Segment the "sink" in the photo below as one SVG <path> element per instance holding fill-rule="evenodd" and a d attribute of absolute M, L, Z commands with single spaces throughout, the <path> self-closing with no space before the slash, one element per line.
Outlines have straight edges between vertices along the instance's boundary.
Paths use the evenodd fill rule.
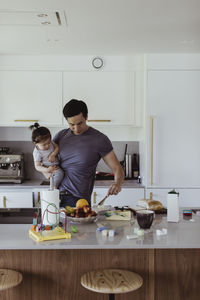
<path fill-rule="evenodd" d="M 4 209 L 0 209 L 0 224 L 31 224 L 33 223 L 33 219 L 35 212 L 38 212 L 38 209 L 36 208 L 24 208 L 10 209 L 6 208 Z M 40 224 L 40 218 L 41 217 L 39 217 L 38 221 Z M 40 216 L 40 210 L 39 208 L 39 216 Z"/>

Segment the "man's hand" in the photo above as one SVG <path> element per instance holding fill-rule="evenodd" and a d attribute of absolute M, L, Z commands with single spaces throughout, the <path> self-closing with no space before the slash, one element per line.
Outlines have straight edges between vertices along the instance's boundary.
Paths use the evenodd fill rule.
<path fill-rule="evenodd" d="M 114 183 L 110 186 L 110 187 L 108 191 L 107 195 L 117 195 L 121 190 L 121 185 Z"/>
<path fill-rule="evenodd" d="M 103 158 L 104 162 L 108 165 L 114 174 L 114 179 L 115 183 L 112 184 L 109 189 L 107 195 L 116 195 L 121 191 L 121 187 L 124 179 L 124 172 L 113 150 L 105 156 Z"/>
<path fill-rule="evenodd" d="M 55 160 L 55 155 L 52 153 L 51 153 L 48 158 L 48 159 L 50 162 L 54 162 Z"/>
<path fill-rule="evenodd" d="M 49 173 L 52 173 L 60 168 L 58 167 L 60 166 L 49 166 L 47 169 L 48 174 Z"/>

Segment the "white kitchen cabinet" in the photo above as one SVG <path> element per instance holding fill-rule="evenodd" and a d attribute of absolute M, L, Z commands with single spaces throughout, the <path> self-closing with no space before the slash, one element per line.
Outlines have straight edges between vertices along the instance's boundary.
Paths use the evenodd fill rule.
<path fill-rule="evenodd" d="M 0 125 L 5 126 L 29 126 L 37 120 L 41 125 L 51 126 L 62 125 L 62 72 L 44 71 L 0 71 Z"/>
<path fill-rule="evenodd" d="M 200 189 L 187 189 L 177 188 L 176 191 L 179 192 L 180 207 L 200 207 Z M 154 188 L 156 189 L 147 189 L 146 192 L 146 198 L 149 199 L 150 199 L 150 193 L 152 193 L 152 199 L 155 200 L 159 201 L 164 205 L 162 206 L 167 207 L 167 196 L 168 192 L 172 190 L 172 188 L 166 189 L 168 188 L 158 189 Z"/>
<path fill-rule="evenodd" d="M 12 189 L 12 192 L 4 191 L 6 192 L 0 192 L 0 208 L 32 208 L 33 206 L 33 196 L 31 191 L 17 191 L 19 190 L 13 191 Z"/>
<path fill-rule="evenodd" d="M 120 125 L 132 125 L 137 126 L 139 122 L 136 118 L 137 111 L 135 95 L 137 94 L 135 88 L 135 78 L 136 74 L 134 72 L 122 71 L 117 71 L 113 72 L 109 71 L 93 71 L 83 72 L 64 72 L 63 79 L 63 86 L 64 106 L 71 98 L 82 100 L 87 103 L 89 109 L 88 120 L 95 124 Z"/>
<path fill-rule="evenodd" d="M 108 197 L 104 203 L 104 205 L 119 206 L 127 206 L 125 205 L 131 206 L 135 206 L 139 200 L 144 198 L 144 188 L 122 188 L 121 192 L 117 195 L 113 195 Z M 96 200 L 96 204 L 98 204 L 106 195 L 108 191 L 108 187 L 104 188 L 94 188 L 91 199 L 91 205 L 94 205 L 95 203 L 95 198 Z"/>
<path fill-rule="evenodd" d="M 200 71 L 188 70 L 153 70 L 148 72 L 147 85 L 147 131 L 148 135 L 147 144 L 147 177 L 146 185 L 149 187 L 165 187 L 200 188 L 200 141 L 199 137 L 200 119 L 199 115 L 200 109 Z M 150 117 L 152 121 L 150 124 Z"/>

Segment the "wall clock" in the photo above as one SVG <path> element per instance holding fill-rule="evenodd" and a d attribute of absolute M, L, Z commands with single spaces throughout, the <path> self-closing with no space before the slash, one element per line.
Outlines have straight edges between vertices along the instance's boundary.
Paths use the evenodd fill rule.
<path fill-rule="evenodd" d="M 92 65 L 95 69 L 99 69 L 103 67 L 103 59 L 99 57 L 95 57 L 92 61 Z"/>

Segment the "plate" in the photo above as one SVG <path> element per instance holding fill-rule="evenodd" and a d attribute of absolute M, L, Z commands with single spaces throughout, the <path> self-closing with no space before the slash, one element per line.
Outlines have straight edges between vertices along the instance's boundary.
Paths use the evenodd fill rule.
<path fill-rule="evenodd" d="M 87 217 L 83 218 L 79 218 L 67 216 L 67 220 L 68 220 L 73 223 L 79 224 L 83 224 L 92 223 L 96 221 L 97 217 L 98 216 Z"/>

